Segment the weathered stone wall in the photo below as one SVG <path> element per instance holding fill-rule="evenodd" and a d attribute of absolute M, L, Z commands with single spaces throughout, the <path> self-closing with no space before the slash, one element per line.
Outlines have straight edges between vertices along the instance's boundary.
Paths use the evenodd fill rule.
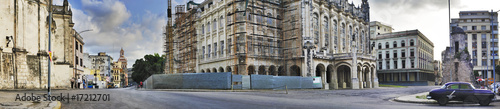
<path fill-rule="evenodd" d="M 442 72 L 443 76 L 442 79 L 442 83 L 450 82 L 452 81 L 467 82 L 471 82 L 471 84 L 474 80 L 473 70 L 473 66 L 471 62 L 471 56 L 469 52 L 467 51 L 466 46 L 465 46 L 467 42 L 465 41 L 467 37 L 462 29 L 458 27 L 454 27 L 452 31 L 452 35 L 450 40 L 451 42 L 458 42 L 457 44 L 453 43 L 451 47 L 447 47 L 445 51 L 442 52 Z"/>

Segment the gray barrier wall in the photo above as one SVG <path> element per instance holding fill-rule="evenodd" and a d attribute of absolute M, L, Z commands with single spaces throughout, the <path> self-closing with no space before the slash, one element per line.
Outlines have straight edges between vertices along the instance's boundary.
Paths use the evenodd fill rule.
<path fill-rule="evenodd" d="M 223 73 L 190 73 L 168 74 L 156 74 L 149 77 L 144 83 L 144 88 L 151 89 L 231 89 L 231 84 L 233 89 L 285 89 L 285 85 L 289 89 L 302 89 L 321 88 L 321 84 L 319 85 L 313 85 L 313 77 L 289 76 L 282 76 L 260 75 L 233 75 L 229 72 L 225 72 Z"/>
<path fill-rule="evenodd" d="M 149 77 L 144 84 L 145 88 L 150 89 L 230 89 L 231 87 L 231 73 L 229 72 L 226 72 L 222 73 L 190 73 L 168 74 L 156 74 Z"/>

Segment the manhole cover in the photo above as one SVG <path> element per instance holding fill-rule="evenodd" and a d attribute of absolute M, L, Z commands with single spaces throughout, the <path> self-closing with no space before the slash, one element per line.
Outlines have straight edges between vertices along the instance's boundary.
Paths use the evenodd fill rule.
<path fill-rule="evenodd" d="M 22 103 L 16 102 L 7 102 L 3 103 L 0 103 L 0 105 L 5 106 L 17 106 L 22 105 Z"/>

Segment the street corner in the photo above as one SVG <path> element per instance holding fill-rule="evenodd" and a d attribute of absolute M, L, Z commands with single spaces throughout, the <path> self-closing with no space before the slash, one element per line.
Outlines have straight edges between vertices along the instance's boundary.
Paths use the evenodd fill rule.
<path fill-rule="evenodd" d="M 426 96 L 427 96 L 429 92 L 424 92 L 422 93 L 421 93 L 409 95 L 398 97 L 393 99 L 393 101 L 408 103 L 412 103 L 429 104 L 433 104 L 437 103 L 436 101 L 431 99 L 427 99 Z"/>

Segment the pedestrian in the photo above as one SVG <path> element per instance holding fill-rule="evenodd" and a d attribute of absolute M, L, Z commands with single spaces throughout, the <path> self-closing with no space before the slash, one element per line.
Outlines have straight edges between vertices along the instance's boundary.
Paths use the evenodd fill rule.
<path fill-rule="evenodd" d="M 81 78 L 79 77 L 78 76 L 78 80 L 77 83 L 78 81 L 77 89 L 79 89 L 82 82 Z"/>
<path fill-rule="evenodd" d="M 142 88 L 143 84 L 142 80 L 140 83 L 140 88 Z"/>
<path fill-rule="evenodd" d="M 71 81 L 71 89 L 75 88 L 74 87 L 75 79 L 73 76 L 70 81 Z"/>

